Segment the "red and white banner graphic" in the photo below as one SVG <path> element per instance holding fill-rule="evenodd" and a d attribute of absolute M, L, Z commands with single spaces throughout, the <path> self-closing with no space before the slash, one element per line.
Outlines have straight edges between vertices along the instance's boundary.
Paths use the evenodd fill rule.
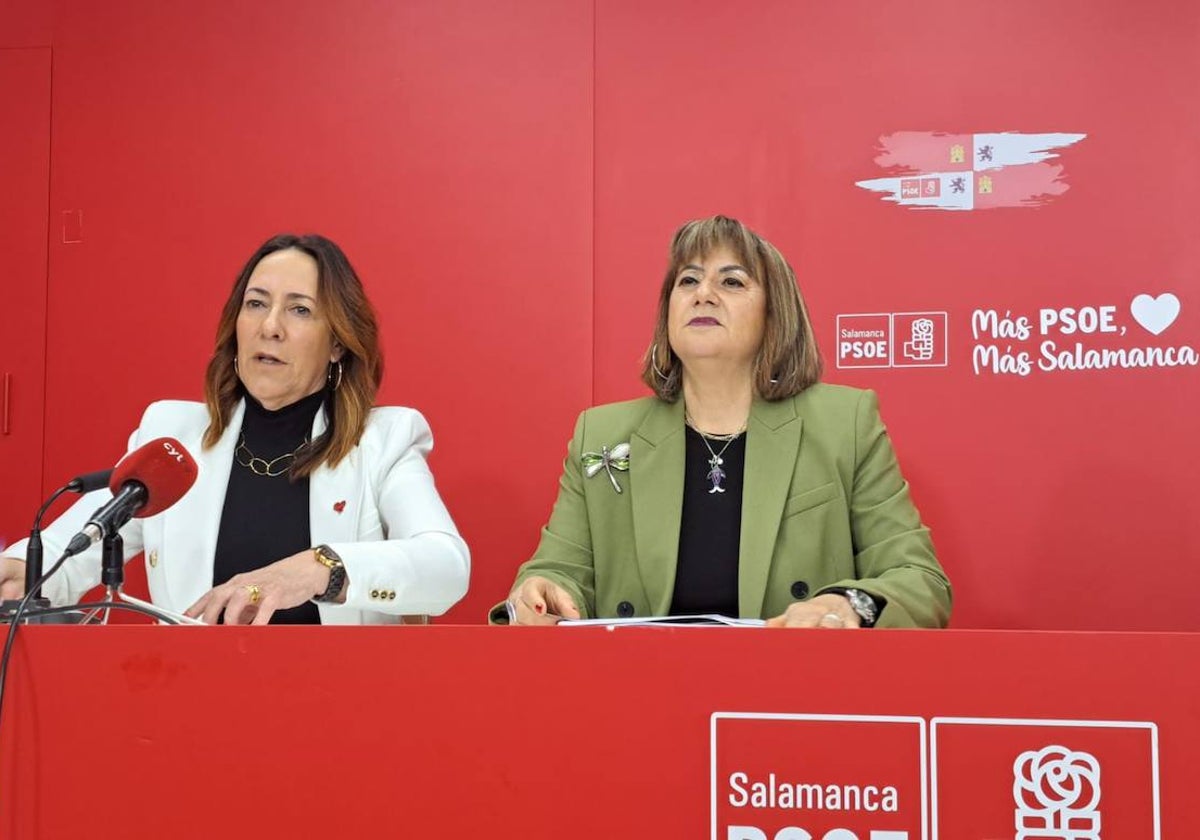
<path fill-rule="evenodd" d="M 1085 138 L 1085 134 L 1059 133 L 1028 134 L 1011 132 L 971 134 L 904 131 L 880 137 L 881 148 L 874 163 L 896 175 L 855 182 L 859 187 L 883 194 L 882 199 L 905 206 L 924 209 L 963 210 L 1040 206 L 1062 195 L 1069 187 L 1063 177 L 1064 166 L 1050 161 L 1058 156 L 1055 150 L 1071 146 Z"/>
<path fill-rule="evenodd" d="M 1160 840 L 1158 725 L 1145 721 L 965 718 L 850 715 L 720 713 L 711 716 L 711 840 L 960 840 L 964 838 L 1012 838 L 1016 840 Z"/>

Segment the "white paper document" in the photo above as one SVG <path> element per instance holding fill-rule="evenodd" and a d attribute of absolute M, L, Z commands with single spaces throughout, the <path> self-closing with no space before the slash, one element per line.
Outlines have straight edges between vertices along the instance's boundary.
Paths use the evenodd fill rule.
<path fill-rule="evenodd" d="M 714 614 L 693 615 L 617 618 L 578 619 L 561 619 L 557 626 L 721 626 L 744 627 L 764 627 L 765 621 L 761 619 L 747 619 L 735 618 Z"/>
<path fill-rule="evenodd" d="M 191 625 L 208 626 L 203 621 L 172 611 L 163 608 L 148 602 L 129 595 L 122 591 L 118 591 L 118 597 L 125 602 L 148 609 L 162 618 L 170 619 L 181 625 Z"/>

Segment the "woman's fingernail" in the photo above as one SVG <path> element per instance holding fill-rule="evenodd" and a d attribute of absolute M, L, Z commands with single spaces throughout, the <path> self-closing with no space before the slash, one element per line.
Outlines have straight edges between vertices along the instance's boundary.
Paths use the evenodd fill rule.
<path fill-rule="evenodd" d="M 544 612 L 544 605 L 540 604 L 535 604 L 534 608 L 536 613 L 541 614 Z"/>

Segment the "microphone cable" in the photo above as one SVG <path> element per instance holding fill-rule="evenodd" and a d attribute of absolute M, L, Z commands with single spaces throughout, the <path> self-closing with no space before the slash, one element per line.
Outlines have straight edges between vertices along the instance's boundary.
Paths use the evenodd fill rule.
<path fill-rule="evenodd" d="M 12 615 L 2 655 L 0 655 L 0 728 L 2 728 L 4 699 L 7 682 L 7 673 L 18 627 L 22 619 L 26 614 L 27 607 L 34 593 L 40 590 L 41 586 L 73 555 L 69 552 L 65 552 L 50 569 L 40 577 L 34 586 L 28 589 Z M 50 611 L 57 610 L 51 606 Z M 39 609 L 37 613 L 44 612 Z"/>

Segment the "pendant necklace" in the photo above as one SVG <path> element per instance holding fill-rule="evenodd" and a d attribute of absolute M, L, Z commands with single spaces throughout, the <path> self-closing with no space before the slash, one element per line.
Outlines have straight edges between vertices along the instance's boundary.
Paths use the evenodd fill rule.
<path fill-rule="evenodd" d="M 745 424 L 735 432 L 727 435 L 708 435 L 697 427 L 692 421 L 691 417 L 685 413 L 685 419 L 688 425 L 700 435 L 701 439 L 710 455 L 708 460 L 709 470 L 705 478 L 712 484 L 708 494 L 725 493 L 726 489 L 722 485 L 727 473 L 722 469 L 724 453 L 729 447 L 745 430 Z M 709 442 L 710 436 L 713 440 L 724 441 L 724 445 L 719 452 L 714 451 Z"/>

